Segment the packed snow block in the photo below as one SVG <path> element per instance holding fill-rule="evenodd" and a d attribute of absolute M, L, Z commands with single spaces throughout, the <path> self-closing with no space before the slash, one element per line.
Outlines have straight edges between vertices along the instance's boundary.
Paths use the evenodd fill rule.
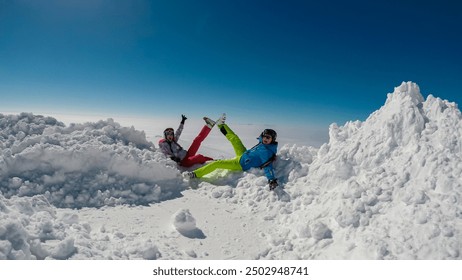
<path fill-rule="evenodd" d="M 174 215 L 173 220 L 173 224 L 175 229 L 181 234 L 186 237 L 194 239 L 203 239 L 206 237 L 202 231 L 202 230 L 198 229 L 196 225 L 196 221 L 188 209 L 181 209 Z"/>

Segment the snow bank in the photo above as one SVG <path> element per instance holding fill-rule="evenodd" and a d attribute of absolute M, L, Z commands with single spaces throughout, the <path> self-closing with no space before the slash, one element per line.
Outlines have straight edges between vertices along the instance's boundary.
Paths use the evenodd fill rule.
<path fill-rule="evenodd" d="M 155 259 L 161 256 L 156 246 L 148 239 L 139 243 L 133 242 L 127 246 L 109 246 L 112 240 L 121 239 L 117 234 L 100 234 L 101 240 L 95 240 L 90 237 L 91 225 L 79 223 L 78 214 L 59 216 L 55 207 L 81 208 L 123 204 L 136 205 L 145 205 L 179 196 L 185 186 L 175 165 L 152 147 L 151 143 L 146 140 L 144 133 L 131 128 L 122 127 L 111 119 L 95 123 L 73 124 L 67 127 L 53 118 L 23 113 L 19 115 L 0 115 L 0 259 Z M 95 241 L 100 245 L 95 248 Z"/>
<path fill-rule="evenodd" d="M 95 123 L 73 124 L 67 127 L 53 118 L 23 113 L 19 115 L 0 116 L 0 190 L 7 199 L 13 196 L 31 196 L 39 194 L 44 195 L 50 203 L 58 207 L 78 208 L 85 207 L 100 207 L 105 205 L 128 204 L 149 204 L 178 196 L 180 191 L 185 188 L 177 168 L 159 152 L 155 151 L 152 144 L 146 140 L 144 132 L 137 131 L 133 128 L 122 127 L 111 119 Z"/>
<path fill-rule="evenodd" d="M 340 127 L 335 124 L 330 125 L 330 141 L 321 147 L 309 170 L 308 174 L 290 182 L 286 187 L 299 195 L 292 203 L 290 217 L 285 224 L 290 228 L 293 235 L 298 237 L 292 241 L 300 244 L 296 248 L 297 257 L 304 258 L 431 259 L 460 259 L 462 246 L 462 116 L 456 104 L 429 95 L 425 101 L 416 83 L 404 82 L 389 95 L 384 106 L 375 112 L 365 121 L 349 122 Z M 296 232 L 301 228 L 309 228 L 313 231 L 315 223 L 323 222 L 332 232 L 332 239 L 317 241 L 311 239 L 304 241 L 307 234 Z M 273 257 L 282 257 L 277 252 Z"/>

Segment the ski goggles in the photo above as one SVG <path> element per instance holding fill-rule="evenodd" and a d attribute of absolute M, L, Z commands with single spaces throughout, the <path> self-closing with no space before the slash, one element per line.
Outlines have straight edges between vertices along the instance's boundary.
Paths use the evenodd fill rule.
<path fill-rule="evenodd" d="M 170 128 L 168 128 L 164 131 L 164 135 L 174 135 L 174 130 Z"/>
<path fill-rule="evenodd" d="M 262 135 L 262 138 L 269 139 L 271 140 L 272 138 L 272 136 L 267 134 Z"/>

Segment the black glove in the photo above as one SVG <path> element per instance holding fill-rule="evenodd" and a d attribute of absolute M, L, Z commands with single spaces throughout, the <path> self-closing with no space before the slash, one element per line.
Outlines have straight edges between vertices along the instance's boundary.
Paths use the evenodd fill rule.
<path fill-rule="evenodd" d="M 172 156 L 170 158 L 174 161 L 178 163 L 182 160 L 178 157 Z"/>
<path fill-rule="evenodd" d="M 278 184 L 277 179 L 271 179 L 273 180 L 269 180 L 268 182 L 270 190 L 274 190 L 277 186 L 278 188 Z"/>
<path fill-rule="evenodd" d="M 184 124 L 186 119 L 188 118 L 184 115 L 182 115 L 182 119 L 181 123 Z"/>

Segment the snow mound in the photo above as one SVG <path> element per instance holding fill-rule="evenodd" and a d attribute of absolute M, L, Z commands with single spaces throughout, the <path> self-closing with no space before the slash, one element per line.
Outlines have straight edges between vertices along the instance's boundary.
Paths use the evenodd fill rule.
<path fill-rule="evenodd" d="M 303 242 L 303 234 L 292 242 L 300 243 L 296 251 L 300 258 L 434 259 L 461 259 L 462 239 L 462 117 L 456 104 L 429 95 L 425 101 L 416 83 L 404 82 L 388 95 L 385 105 L 375 112 L 365 121 L 349 122 L 340 127 L 335 124 L 330 125 L 330 141 L 322 146 L 309 168 L 308 174 L 292 182 L 294 187 L 289 191 L 300 194 L 293 202 L 293 213 L 285 224 L 297 230 L 292 231 L 296 237 L 300 228 L 313 228 L 314 223 L 323 222 L 332 232 L 332 239 L 319 241 Z"/>
<path fill-rule="evenodd" d="M 147 141 L 144 133 L 131 128 L 122 127 L 111 119 L 95 123 L 73 124 L 67 127 L 53 118 L 24 113 L 18 115 L 0 115 L 0 192 L 7 198 L 14 196 L 33 196 L 39 194 L 44 195 L 50 203 L 58 207 L 76 208 L 123 204 L 149 204 L 178 196 L 185 187 L 177 168 L 159 152 L 154 149 L 152 143 Z"/>

